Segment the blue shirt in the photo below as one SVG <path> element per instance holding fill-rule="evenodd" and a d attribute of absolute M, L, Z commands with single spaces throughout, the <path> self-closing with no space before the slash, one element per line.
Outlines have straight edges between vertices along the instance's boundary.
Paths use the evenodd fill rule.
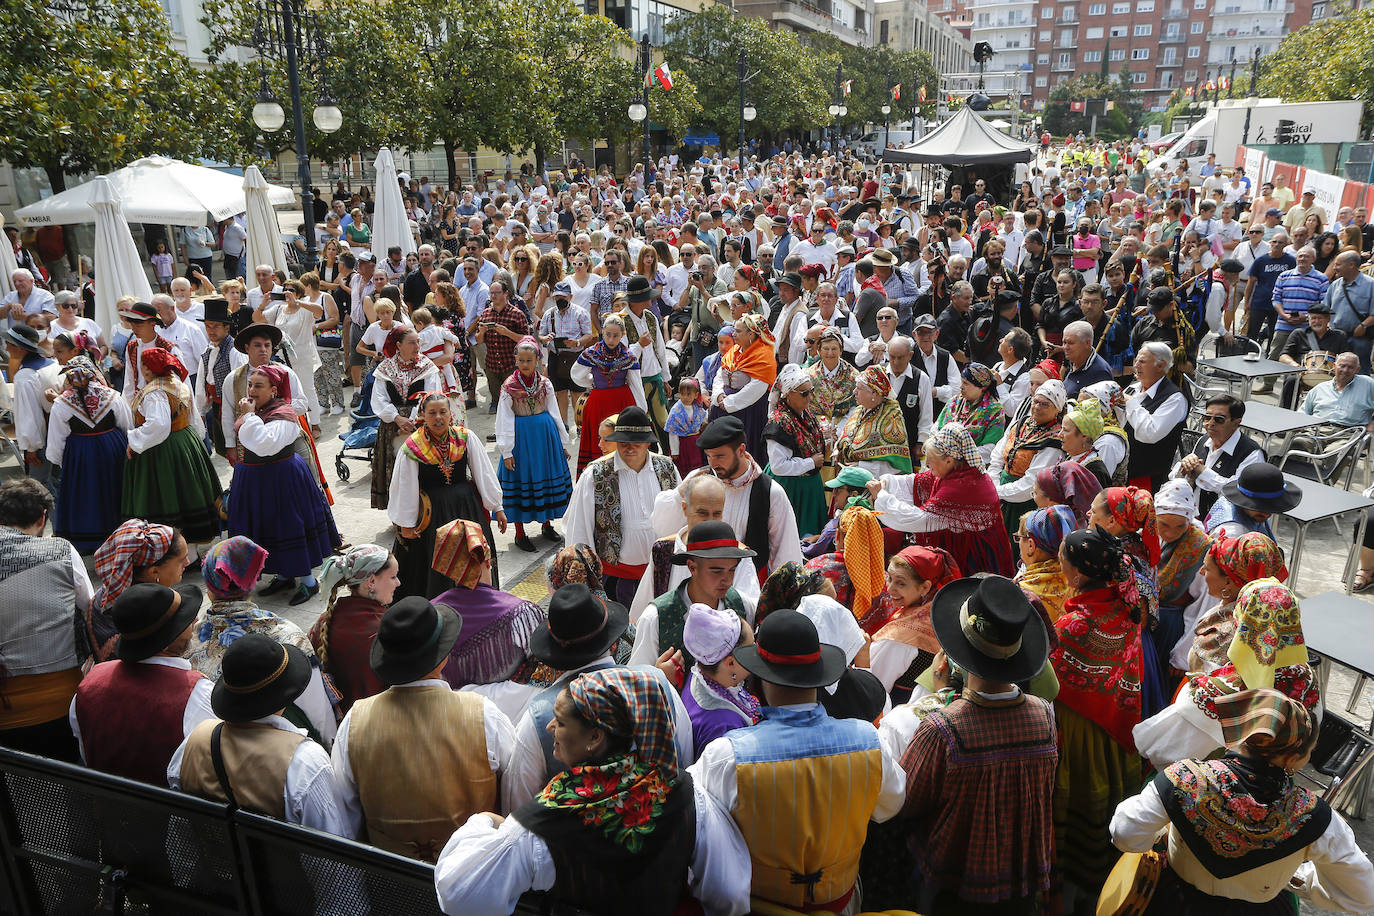
<path fill-rule="evenodd" d="M 1356 375 L 1343 390 L 1337 391 L 1334 379 L 1318 384 L 1304 398 L 1300 410 L 1308 415 L 1344 426 L 1365 426 L 1374 418 L 1374 379 L 1366 375 Z"/>
<path fill-rule="evenodd" d="M 1330 284 L 1329 278 L 1312 267 L 1304 275 L 1296 267 L 1280 274 L 1274 288 L 1273 301 L 1276 308 L 1280 307 L 1296 319 L 1290 322 L 1280 318 L 1275 325 L 1278 331 L 1290 331 L 1307 326 L 1306 313 L 1311 306 L 1323 300 Z"/>
<path fill-rule="evenodd" d="M 1111 365 L 1100 355 L 1094 354 L 1082 368 L 1071 369 L 1063 380 L 1063 385 L 1069 400 L 1075 400 L 1082 389 L 1093 384 L 1104 381 L 1111 381 L 1114 377 Z"/>
<path fill-rule="evenodd" d="M 1325 295 L 1325 302 L 1333 311 L 1332 325 L 1348 335 L 1352 335 L 1356 327 L 1365 319 L 1374 313 L 1374 280 L 1362 273 L 1357 273 L 1354 281 L 1348 284 L 1343 278 L 1338 278 L 1331 282 Z"/>
<path fill-rule="evenodd" d="M 1296 258 L 1286 253 L 1276 258 L 1267 253 L 1256 258 L 1249 268 L 1249 273 L 1256 283 L 1251 294 L 1250 305 L 1252 311 L 1268 312 L 1273 310 L 1272 300 L 1274 287 L 1281 274 L 1296 267 Z"/>

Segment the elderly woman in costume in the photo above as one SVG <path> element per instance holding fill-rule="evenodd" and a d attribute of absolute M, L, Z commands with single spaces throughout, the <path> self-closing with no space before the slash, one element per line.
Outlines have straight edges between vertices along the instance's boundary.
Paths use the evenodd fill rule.
<path fill-rule="evenodd" d="M 396 558 L 386 548 L 372 544 L 354 545 L 341 554 L 327 558 L 321 570 L 321 585 L 328 598 L 327 606 L 310 631 L 309 636 L 322 668 L 338 695 L 339 710 L 346 713 L 357 700 L 382 692 L 388 686 L 377 677 L 370 664 L 369 653 L 382 617 L 394 598 L 400 583 Z M 341 587 L 348 587 L 349 594 L 340 598 L 337 593 Z"/>
<path fill-rule="evenodd" d="M 855 407 L 854 393 L 858 372 L 852 364 L 843 358 L 844 348 L 844 336 L 838 328 L 827 326 L 822 331 L 818 343 L 819 361 L 806 369 L 815 381 L 815 393 L 811 407 L 818 417 L 829 423 L 838 424 Z"/>
<path fill-rule="evenodd" d="M 625 320 L 618 315 L 607 315 L 601 322 L 601 340 L 581 351 L 570 370 L 571 381 L 589 391 L 579 420 L 581 427 L 577 466 L 579 476 L 588 463 L 602 456 L 597 434 L 599 425 L 625 407 L 635 405 L 645 410 L 646 404 L 639 362 L 625 343 Z"/>
<path fill-rule="evenodd" d="M 1062 876 L 1077 894 L 1095 900 L 1115 860 L 1109 832 L 1110 819 L 1117 805 L 1137 790 L 1142 775 L 1132 730 L 1141 720 L 1142 627 L 1148 619 L 1147 597 L 1140 594 L 1122 541 L 1100 528 L 1069 532 L 1060 546 L 1060 564 L 1073 596 L 1066 601 L 1064 614 L 1054 623 L 1060 646 L 1049 655 L 1061 687 L 1055 704 L 1061 751 L 1054 801 L 1056 845 Z"/>
<path fill-rule="evenodd" d="M 945 550 L 911 545 L 892 557 L 887 566 L 882 609 L 885 619 L 872 629 L 872 642 L 869 648 L 869 668 L 896 704 L 909 699 L 917 677 L 929 668 L 941 647 L 930 622 L 931 603 L 941 587 L 961 577 L 958 564 Z"/>
<path fill-rule="evenodd" d="M 745 426 L 746 450 L 752 455 L 763 455 L 763 433 L 768 417 L 767 393 L 777 379 L 777 365 L 773 340 L 766 320 L 761 315 L 747 314 L 734 321 L 735 346 L 724 354 L 711 394 L 711 420 L 726 415 L 737 416 Z"/>
<path fill-rule="evenodd" d="M 1076 527 L 1084 527 L 1093 502 L 1101 490 L 1098 479 L 1082 465 L 1069 461 L 1062 461 L 1052 467 L 1039 470 L 1035 476 L 1034 497 L 1037 508 L 1046 508 L 1057 505 L 1069 508 L 1075 519 Z"/>
<path fill-rule="evenodd" d="M 913 542 L 922 546 L 942 548 L 958 560 L 967 576 L 986 571 L 1009 577 L 1015 569 L 995 483 L 985 471 L 982 457 L 970 434 L 959 424 L 951 424 L 933 433 L 925 447 L 927 469 L 913 475 L 885 475 L 867 485 L 885 527 L 913 534 Z"/>
<path fill-rule="evenodd" d="M 736 661 L 733 654 L 736 648 L 753 644 L 753 628 L 737 614 L 725 608 L 713 608 L 703 603 L 694 603 L 689 607 L 683 630 L 683 645 L 695 660 L 682 691 L 684 705 L 692 724 L 693 746 L 698 755 L 713 740 L 736 728 L 749 727 L 761 718 L 760 703 L 745 687 L 748 674 Z"/>
<path fill-rule="evenodd" d="M 1192 676 L 1209 673 L 1230 663 L 1228 652 L 1238 624 L 1235 612 L 1238 593 L 1246 583 L 1270 577 L 1286 583 L 1288 575 L 1281 550 L 1272 539 L 1256 532 L 1248 532 L 1236 538 L 1218 534 L 1211 542 L 1200 570 L 1210 596 L 1219 602 L 1199 614 L 1190 634 L 1191 640 L 1181 654 L 1176 650 L 1174 664 Z"/>
<path fill-rule="evenodd" d="M 108 386 L 95 364 L 87 356 L 74 356 L 62 370 L 66 386 L 52 405 L 48 423 L 46 459 L 62 470 L 62 484 L 57 493 L 53 525 L 55 536 L 68 540 L 82 554 L 96 550 L 127 515 L 121 514 L 121 496 L 128 443 L 126 434 L 134 422 L 128 403 L 114 389 Z"/>
<path fill-rule="evenodd" d="M 803 537 L 819 533 L 826 522 L 826 497 L 820 473 L 829 449 L 826 435 L 811 406 L 816 384 L 811 376 L 796 364 L 787 364 L 779 373 L 776 383 L 777 402 L 762 433 L 769 454 L 764 472 L 778 482 L 787 495 L 796 517 L 799 535 Z"/>
<path fill-rule="evenodd" d="M 1095 446 L 1095 441 L 1102 436 L 1105 428 L 1100 402 L 1090 397 L 1086 400 L 1076 402 L 1069 408 L 1063 419 L 1061 437 L 1062 447 L 1067 458 L 1066 464 L 1073 464 L 1084 468 L 1097 479 L 1099 491 L 1113 485 L 1112 475 Z"/>
<path fill-rule="evenodd" d="M 1051 380 L 1046 382 L 1030 397 L 1031 407 L 1026 416 L 1014 420 L 994 448 L 989 463 L 989 473 L 996 482 L 1006 527 L 1009 532 L 1017 530 L 1020 517 L 1035 506 L 1036 474 L 1059 463 L 1064 454 L 1061 445 L 1061 418 L 1067 401 L 1062 382 Z"/>
<path fill-rule="evenodd" d="M 425 395 L 419 406 L 420 427 L 405 439 L 393 473 L 388 516 L 397 530 L 396 554 L 400 569 L 400 597 L 434 595 L 448 586 L 448 580 L 434 572 L 431 566 L 437 529 L 460 517 L 479 523 L 487 543 L 495 545 L 488 514 L 494 517 L 502 534 L 507 526 L 501 487 L 480 436 L 461 426 L 453 425 L 450 403 L 441 391 Z M 499 571 L 493 556 L 493 581 L 499 588 Z"/>
<path fill-rule="evenodd" d="M 1160 621 L 1155 633 L 1168 696 L 1172 692 L 1169 688 L 1178 678 L 1171 670 L 1186 671 L 1186 655 L 1191 644 L 1195 623 L 1203 611 L 1215 603 L 1201 570 L 1211 543 L 1197 519 L 1196 496 L 1190 484 L 1179 478 L 1165 482 L 1155 497 L 1155 525 L 1160 543 L 1161 558 L 1158 568 L 1158 582 Z"/>
<path fill-rule="evenodd" d="M 1215 704 L 1218 698 L 1248 689 L 1273 688 L 1304 706 L 1318 720 L 1322 714 L 1322 703 L 1316 674 L 1308 664 L 1308 650 L 1303 637 L 1300 603 L 1294 594 L 1276 579 L 1268 578 L 1248 582 L 1237 594 L 1235 613 L 1237 627 L 1227 650 L 1228 664 L 1209 673 L 1189 679 L 1171 705 L 1141 723 L 1135 730 L 1135 739 L 1141 753 L 1159 769 L 1184 758 L 1208 756 L 1225 745 Z"/>
<path fill-rule="evenodd" d="M 1075 593 L 1069 588 L 1059 561 L 1059 550 L 1065 536 L 1078 528 L 1073 511 L 1068 506 L 1053 505 L 1046 508 L 1039 508 L 1021 517 L 1018 542 L 1022 564 L 1013 579 L 1023 590 L 1041 601 L 1051 622 L 1055 622 L 1064 614 L 1066 601 Z"/>
<path fill-rule="evenodd" d="M 296 452 L 295 441 L 304 433 L 292 405 L 292 390 L 285 368 L 267 364 L 250 372 L 245 397 L 239 402 L 234 434 L 243 454 L 236 466 L 228 500 L 228 534 L 244 535 L 268 553 L 265 569 L 277 578 L 262 591 L 268 595 L 295 586 L 289 605 L 298 606 L 319 593 L 319 585 L 311 571 L 341 543 L 332 512 L 306 461 Z"/>
<path fill-rule="evenodd" d="M 569 769 L 555 775 L 542 792 L 504 818 L 488 813 L 474 815 L 454 833 L 437 860 L 434 880 L 443 911 L 470 916 L 506 916 L 530 891 L 547 891 L 559 905 L 611 915 L 668 916 L 691 894 L 708 914 L 741 913 L 750 891 L 749 853 L 727 814 L 680 770 L 674 743 L 671 704 L 660 682 L 650 673 L 633 669 L 608 669 L 578 675 L 557 696 L 552 724 L 554 758 Z"/>
<path fill-rule="evenodd" d="M 382 346 L 382 358 L 375 369 L 371 401 L 372 410 L 379 420 L 377 435 L 373 450 L 371 488 L 371 508 L 387 510 L 391 494 L 390 489 L 399 443 L 416 431 L 419 398 L 428 392 L 441 392 L 441 375 L 438 367 L 421 352 L 418 334 L 412 327 L 398 324 L 389 331 Z"/>
<path fill-rule="evenodd" d="M 568 469 L 568 459 L 571 455 L 562 418 L 558 412 L 552 382 L 539 372 L 540 348 L 534 337 L 525 336 L 515 346 L 516 369 L 501 387 L 496 418 L 496 442 L 501 461 L 497 473 L 507 517 L 515 522 L 516 547 L 532 553 L 536 548 L 525 533 L 524 522 L 541 522 L 544 539 L 557 543 L 562 539 L 552 526 L 553 520 L 562 517 L 571 498 L 572 482 Z"/>
<path fill-rule="evenodd" d="M 329 693 L 326 689 L 319 660 L 307 636 L 292 622 L 258 606 L 251 598 L 251 593 L 268 560 L 268 552 L 245 536 L 232 536 L 213 545 L 203 558 L 202 571 L 210 602 L 203 606 L 193 627 L 191 641 L 184 655 L 193 668 L 212 680 L 220 680 L 223 652 L 237 639 L 250 633 L 263 634 L 281 644 L 295 646 L 310 660 L 312 669 L 309 685 L 283 714 L 292 723 L 311 732 L 311 737 L 327 748 L 332 744 L 337 728 L 337 722 Z"/>
<path fill-rule="evenodd" d="M 1110 821 L 1115 845 L 1130 853 L 1153 849 L 1161 832 L 1167 828 L 1167 865 L 1144 912 L 1148 916 L 1211 916 L 1215 914 L 1298 914 L 1294 892 L 1311 906 L 1351 913 L 1369 912 L 1374 906 L 1374 869 L 1346 822 L 1316 795 L 1295 784 L 1291 776 L 1307 763 L 1317 743 L 1319 724 L 1307 709 L 1279 691 L 1260 688 L 1235 692 L 1214 700 L 1220 738 L 1227 753 L 1220 759 L 1187 758 L 1174 762 L 1155 776 L 1138 795 L 1122 801 Z"/>
<path fill-rule="evenodd" d="M 1079 402 L 1085 404 L 1097 400 L 1098 414 L 1103 423 L 1100 432 L 1090 419 L 1085 419 L 1085 425 L 1079 427 L 1079 431 L 1092 436 L 1092 450 L 1086 454 L 1086 460 L 1079 458 L 1080 463 L 1089 463 L 1095 458 L 1100 459 L 1112 486 L 1124 486 L 1127 481 L 1127 470 L 1129 454 L 1129 438 L 1125 431 L 1125 399 L 1121 388 L 1115 381 L 1103 381 L 1083 388 L 1079 393 Z M 1076 416 L 1075 424 L 1080 423 Z"/>
<path fill-rule="evenodd" d="M 191 544 L 207 543 L 221 532 L 220 510 L 222 487 L 202 442 L 204 432 L 193 404 L 191 389 L 184 383 L 188 372 L 172 352 L 156 347 L 143 350 L 140 360 L 146 382 L 132 401 L 134 427 L 129 432 L 121 511 L 125 518 L 140 518 L 178 528 Z"/>
<path fill-rule="evenodd" d="M 184 536 L 173 527 L 135 518 L 122 523 L 94 553 L 95 571 L 101 586 L 90 603 L 85 623 L 86 635 L 96 663 L 112 658 L 118 639 L 118 631 L 108 615 L 116 600 L 130 585 L 140 582 L 151 582 L 169 587 L 181 582 L 188 560 L 188 543 Z"/>
<path fill-rule="evenodd" d="M 875 475 L 912 472 L 912 463 L 907 441 L 905 422 L 900 407 L 891 396 L 891 381 L 885 369 L 871 365 L 858 376 L 855 392 L 857 407 L 850 415 L 837 437 L 835 455 L 840 464 L 857 466 Z"/>
<path fill-rule="evenodd" d="M 965 367 L 961 374 L 961 386 L 959 392 L 944 407 L 935 423 L 936 431 L 950 424 L 958 424 L 971 436 L 984 462 L 988 460 L 1004 433 L 1006 419 L 997 391 L 997 381 L 992 371 L 982 364 L 974 362 Z"/>
<path fill-rule="evenodd" d="M 806 569 L 819 572 L 831 583 L 835 600 L 848 607 L 865 628 L 876 625 L 876 614 L 884 586 L 884 538 L 882 529 L 867 500 L 856 497 L 840 515 L 835 538 L 835 551 L 812 559 L 805 564 Z"/>

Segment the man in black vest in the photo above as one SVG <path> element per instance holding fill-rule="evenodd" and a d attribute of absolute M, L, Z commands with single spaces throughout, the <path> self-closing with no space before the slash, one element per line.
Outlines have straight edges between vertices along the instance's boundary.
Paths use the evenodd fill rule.
<path fill-rule="evenodd" d="M 1179 388 L 1166 377 L 1173 361 L 1173 351 L 1167 344 L 1152 341 L 1144 344 L 1135 357 L 1134 366 L 1136 381 L 1126 391 L 1126 429 L 1129 441 L 1128 476 L 1130 484 L 1148 488 L 1151 493 L 1156 492 L 1167 478 L 1177 452 L 1188 413 L 1188 403 Z"/>
<path fill-rule="evenodd" d="M 921 315 L 914 318 L 914 329 L 917 345 L 913 358 L 912 365 L 928 377 L 931 384 L 933 416 L 938 417 L 946 403 L 956 392 L 960 383 L 958 366 L 953 363 L 951 354 L 937 345 L 938 329 L 934 316 Z"/>
<path fill-rule="evenodd" d="M 1241 470 L 1250 464 L 1267 460 L 1263 449 L 1240 429 L 1246 405 L 1230 394 L 1220 394 L 1207 399 L 1203 419 L 1206 436 L 1200 439 L 1192 453 L 1184 456 L 1173 469 L 1171 476 L 1188 480 L 1198 492 L 1199 514 L 1204 518 L 1220 494 L 1225 484 L 1235 479 Z"/>
<path fill-rule="evenodd" d="M 1324 301 L 1311 304 L 1308 313 L 1308 327 L 1291 332 L 1278 361 L 1301 367 L 1310 351 L 1323 351 L 1331 355 L 1333 361 L 1338 354 L 1352 349 L 1346 333 L 1332 326 L 1332 307 Z M 1280 405 L 1294 404 L 1293 390 L 1299 383 L 1300 376 L 1291 376 L 1284 379 Z"/>
<path fill-rule="evenodd" d="M 918 456 L 923 454 L 922 445 L 933 424 L 933 405 L 930 378 L 924 373 L 914 368 L 912 363 L 915 347 L 910 338 L 898 334 L 889 344 L 887 371 L 892 387 L 892 395 L 901 409 L 907 434 L 907 439 L 911 455 Z"/>

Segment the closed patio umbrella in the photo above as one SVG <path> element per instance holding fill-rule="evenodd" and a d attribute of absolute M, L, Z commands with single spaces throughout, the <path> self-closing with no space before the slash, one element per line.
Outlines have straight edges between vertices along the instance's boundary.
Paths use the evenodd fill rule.
<path fill-rule="evenodd" d="M 131 295 L 143 301 L 151 300 L 153 293 L 142 258 L 134 242 L 118 196 L 105 176 L 93 179 L 89 205 L 94 210 L 95 232 L 94 254 L 96 322 L 111 335 L 120 326 L 115 304 L 120 296 Z"/>

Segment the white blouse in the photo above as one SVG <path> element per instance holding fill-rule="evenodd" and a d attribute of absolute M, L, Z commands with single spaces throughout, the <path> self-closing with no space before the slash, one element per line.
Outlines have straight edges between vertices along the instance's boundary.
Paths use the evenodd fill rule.
<path fill-rule="evenodd" d="M 277 454 L 291 446 L 303 430 L 298 423 L 281 419 L 265 422 L 256 414 L 247 414 L 238 431 L 239 444 L 248 451 L 260 457 L 269 457 Z"/>
<path fill-rule="evenodd" d="M 61 399 L 53 403 L 47 432 L 46 453 L 47 458 L 53 465 L 60 465 L 65 451 L 65 444 L 71 432 L 70 421 L 74 418 L 83 425 L 93 428 L 109 414 L 114 413 L 116 427 L 127 432 L 133 425 L 131 407 L 122 397 L 116 396 L 91 420 L 85 413 L 74 408 Z"/>
<path fill-rule="evenodd" d="M 874 510 L 882 514 L 884 526 L 896 530 L 911 533 L 943 530 L 960 531 L 972 531 L 979 530 L 976 526 L 954 519 L 932 514 L 914 505 L 914 489 L 915 475 L 903 475 L 883 474 L 880 478 L 885 486 L 874 501 Z"/>
<path fill-rule="evenodd" d="M 143 397 L 139 409 L 144 419 L 143 424 L 128 430 L 128 443 L 133 452 L 140 454 L 166 441 L 171 432 L 172 415 L 168 397 L 164 391 L 154 390 Z M 203 436 L 204 430 L 200 416 L 193 410 L 189 410 L 189 424 L 199 436 Z"/>
<path fill-rule="evenodd" d="M 396 460 L 390 486 L 388 517 L 393 524 L 402 527 L 413 527 L 420 518 L 420 490 L 418 476 L 418 463 L 401 454 Z M 467 429 L 465 453 L 471 478 L 486 509 L 493 514 L 502 509 L 503 494 L 490 458 L 479 435 Z"/>
<path fill-rule="evenodd" d="M 496 417 L 496 443 L 500 460 L 514 455 L 515 435 L 515 417 L 512 398 L 503 386 L 500 392 Z M 568 446 L 568 434 L 561 415 L 561 411 L 549 409 L 550 405 L 557 406 L 556 396 L 551 381 L 546 377 L 541 377 L 545 410 L 554 418 L 558 428 L 560 440 L 566 450 Z"/>
<path fill-rule="evenodd" d="M 375 377 L 370 400 L 372 411 L 382 422 L 394 422 L 399 415 L 396 408 L 387 394 L 387 381 L 380 377 Z M 440 391 L 441 376 L 439 372 L 435 371 L 426 376 L 423 380 L 423 391 L 427 393 Z M 407 414 L 409 419 L 415 419 L 418 412 L 419 399 Z"/>

